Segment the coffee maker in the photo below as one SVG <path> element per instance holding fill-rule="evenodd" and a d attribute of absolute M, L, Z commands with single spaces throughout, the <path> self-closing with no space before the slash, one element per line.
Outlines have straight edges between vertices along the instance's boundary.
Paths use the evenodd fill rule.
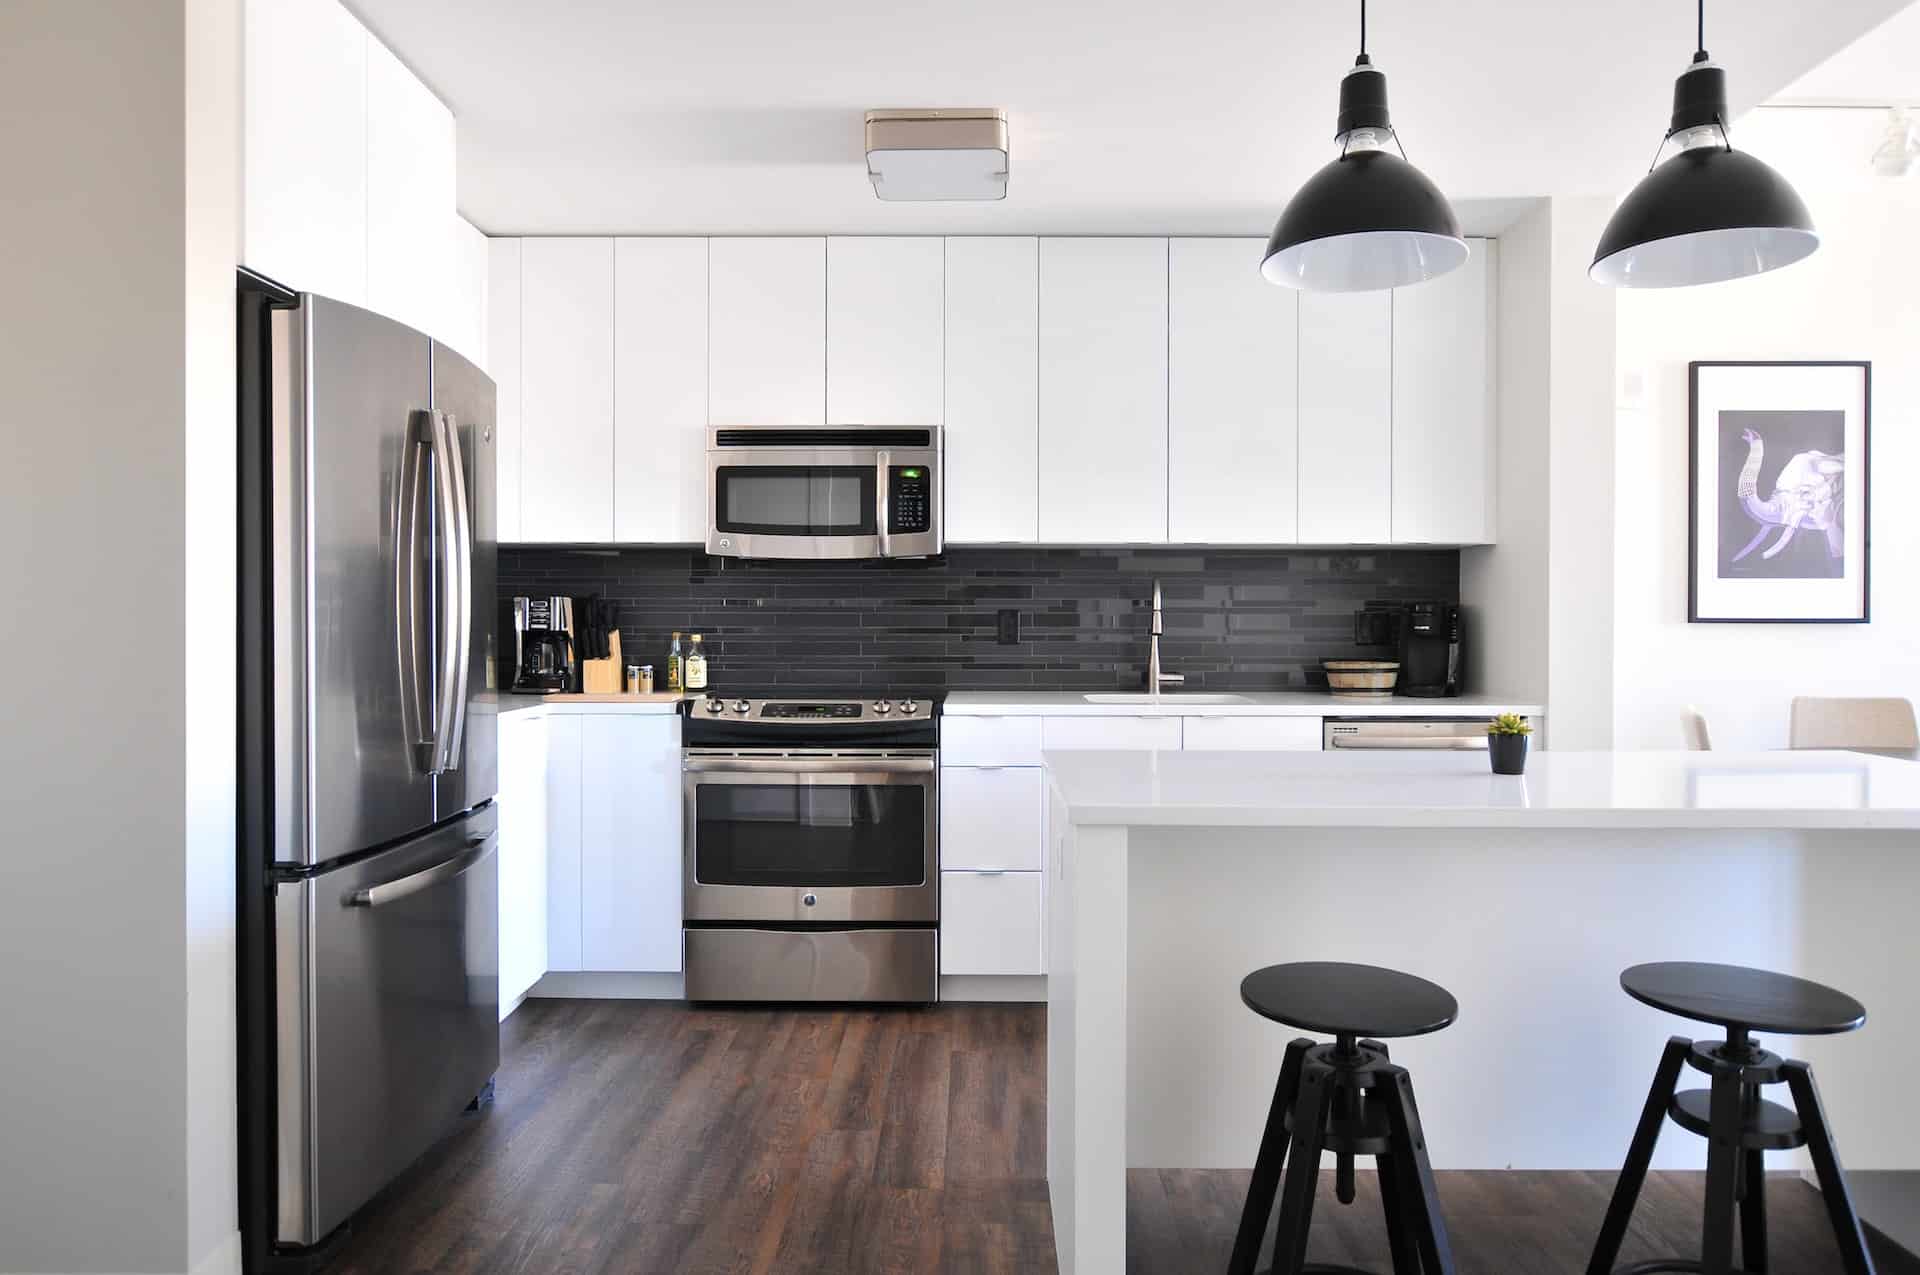
<path fill-rule="evenodd" d="M 1399 673 L 1394 689 L 1396 695 L 1425 698 L 1453 697 L 1462 694 L 1463 650 L 1462 615 L 1458 603 L 1439 601 L 1417 601 L 1409 603 L 1371 603 L 1355 617 L 1355 641 L 1361 645 L 1392 645 L 1398 648 Z"/>
<path fill-rule="evenodd" d="M 515 671 L 510 689 L 515 693 L 538 694 L 573 691 L 577 688 L 578 667 L 574 628 L 573 598 L 563 596 L 541 597 L 518 596 L 510 601 Z"/>

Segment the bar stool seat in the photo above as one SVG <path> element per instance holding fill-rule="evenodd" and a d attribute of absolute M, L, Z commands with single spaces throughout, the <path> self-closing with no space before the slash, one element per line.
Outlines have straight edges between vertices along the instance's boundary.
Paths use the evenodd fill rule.
<path fill-rule="evenodd" d="M 1725 1040 L 1668 1040 L 1588 1265 L 1588 1275 L 1652 1275 L 1656 1272 L 1701 1272 L 1712 1275 L 1768 1272 L 1764 1152 L 1807 1147 L 1847 1275 L 1873 1275 L 1873 1268 L 1810 1067 L 1761 1048 L 1751 1035 L 1755 1030 L 1788 1035 L 1830 1035 L 1854 1030 L 1865 1022 L 1866 1010 L 1856 999 L 1831 987 L 1771 971 L 1711 963 L 1665 962 L 1633 966 L 1619 976 L 1623 991 L 1653 1008 L 1724 1028 Z M 1708 1141 L 1708 1161 L 1701 1258 L 1662 1259 L 1615 1267 L 1661 1129 L 1667 1119 Z M 1708 1075 L 1711 1088 L 1680 1091 L 1677 1087 L 1683 1067 Z M 1786 1084 L 1792 1108 L 1761 1097 L 1762 1087 Z M 1733 1265 L 1737 1211 L 1741 1266 Z"/>
<path fill-rule="evenodd" d="M 1827 1035 L 1853 1031 L 1864 1023 L 1867 1009 L 1855 998 L 1830 987 L 1804 979 L 1760 969 L 1722 964 L 1690 962 L 1660 962 L 1632 966 L 1620 975 L 1620 985 L 1628 995 L 1644 1004 L 1685 1018 L 1729 1028 L 1783 1035 Z"/>
<path fill-rule="evenodd" d="M 1379 1039 L 1419 1036 L 1443 1029 L 1457 1018 L 1459 1004 L 1443 987 L 1416 976 L 1374 966 L 1329 962 L 1307 962 L 1266 967 L 1249 974 L 1241 984 L 1241 1000 L 1258 1015 L 1297 1029 L 1336 1037 L 1331 1045 L 1301 1038 L 1288 1043 L 1228 1269 L 1229 1275 L 1252 1275 L 1279 1195 L 1279 1217 L 1271 1275 L 1369 1275 L 1357 1268 L 1306 1263 L 1305 1255 L 1322 1151 L 1336 1155 L 1336 1197 L 1349 1205 L 1355 1197 L 1354 1159 L 1361 1154 L 1375 1156 L 1395 1275 L 1453 1275 L 1453 1263 L 1408 1071 L 1391 1063 L 1387 1046 Z"/>
<path fill-rule="evenodd" d="M 1241 985 L 1241 998 L 1246 1006 L 1263 1017 L 1300 1030 L 1334 1036 L 1404 1038 L 1429 1034 L 1451 1025 L 1458 1016 L 1458 1001 L 1441 986 L 1417 976 L 1379 967 L 1332 962 L 1303 962 L 1266 967 L 1246 976 Z"/>

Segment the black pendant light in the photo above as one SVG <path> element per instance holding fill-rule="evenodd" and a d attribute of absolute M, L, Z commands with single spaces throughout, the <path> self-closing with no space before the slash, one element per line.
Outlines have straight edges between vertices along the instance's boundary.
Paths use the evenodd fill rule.
<path fill-rule="evenodd" d="M 1602 234 L 1589 274 L 1595 281 L 1613 286 L 1659 288 L 1711 283 L 1777 269 L 1807 257 L 1819 244 L 1807 207 L 1784 178 L 1758 159 L 1733 149 L 1728 135 L 1725 72 L 1710 61 L 1704 46 L 1704 0 L 1699 0 L 1697 49 L 1691 66 L 1676 80 L 1670 128 L 1662 148 L 1679 147 L 1669 159 L 1659 160 L 1619 206 Z"/>
<path fill-rule="evenodd" d="M 1341 154 L 1308 179 L 1283 210 L 1267 245 L 1261 273 L 1272 283 L 1313 291 L 1344 292 L 1392 288 L 1431 279 L 1465 263 L 1469 252 L 1449 203 L 1429 179 L 1388 146 L 1399 146 L 1388 112 L 1385 76 L 1372 65 L 1366 51 L 1366 0 L 1361 0 L 1360 53 L 1342 81 L 1336 138 Z"/>

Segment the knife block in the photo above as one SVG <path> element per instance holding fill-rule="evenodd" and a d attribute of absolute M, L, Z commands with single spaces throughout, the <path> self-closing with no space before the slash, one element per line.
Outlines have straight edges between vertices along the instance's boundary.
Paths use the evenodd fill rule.
<path fill-rule="evenodd" d="M 584 694 L 618 694 L 624 692 L 621 642 L 619 632 L 615 630 L 609 634 L 609 657 L 604 659 L 586 659 L 581 661 L 581 689 Z"/>

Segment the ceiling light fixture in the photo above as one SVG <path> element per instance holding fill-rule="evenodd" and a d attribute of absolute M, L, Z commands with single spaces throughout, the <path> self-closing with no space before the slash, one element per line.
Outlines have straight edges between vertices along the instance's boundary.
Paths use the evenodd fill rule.
<path fill-rule="evenodd" d="M 1704 46 L 1704 0 L 1698 0 L 1698 40 L 1691 66 L 1676 80 L 1670 127 L 1653 166 L 1617 208 L 1601 236 L 1589 274 L 1595 281 L 1615 286 L 1656 288 L 1690 286 L 1757 274 L 1797 262 L 1816 250 L 1819 241 L 1804 203 L 1784 177 L 1755 157 L 1733 150 L 1727 130 L 1726 73 L 1711 62 Z M 1676 152 L 1660 161 L 1671 146 Z"/>
<path fill-rule="evenodd" d="M 878 199 L 885 201 L 999 200 L 1006 198 L 1009 172 L 1008 133 L 1003 110 L 978 108 L 974 109 L 879 110 L 866 113 L 865 137 L 868 173 Z"/>
<path fill-rule="evenodd" d="M 1270 238 L 1260 270 L 1269 282 L 1311 291 L 1346 292 L 1385 289 L 1428 280 L 1464 264 L 1469 254 L 1453 210 L 1435 185 L 1407 161 L 1389 117 L 1385 78 L 1366 54 L 1366 3 L 1360 0 L 1360 54 L 1341 82 L 1336 138 L 1341 153 L 1312 176 L 1285 206 Z"/>

